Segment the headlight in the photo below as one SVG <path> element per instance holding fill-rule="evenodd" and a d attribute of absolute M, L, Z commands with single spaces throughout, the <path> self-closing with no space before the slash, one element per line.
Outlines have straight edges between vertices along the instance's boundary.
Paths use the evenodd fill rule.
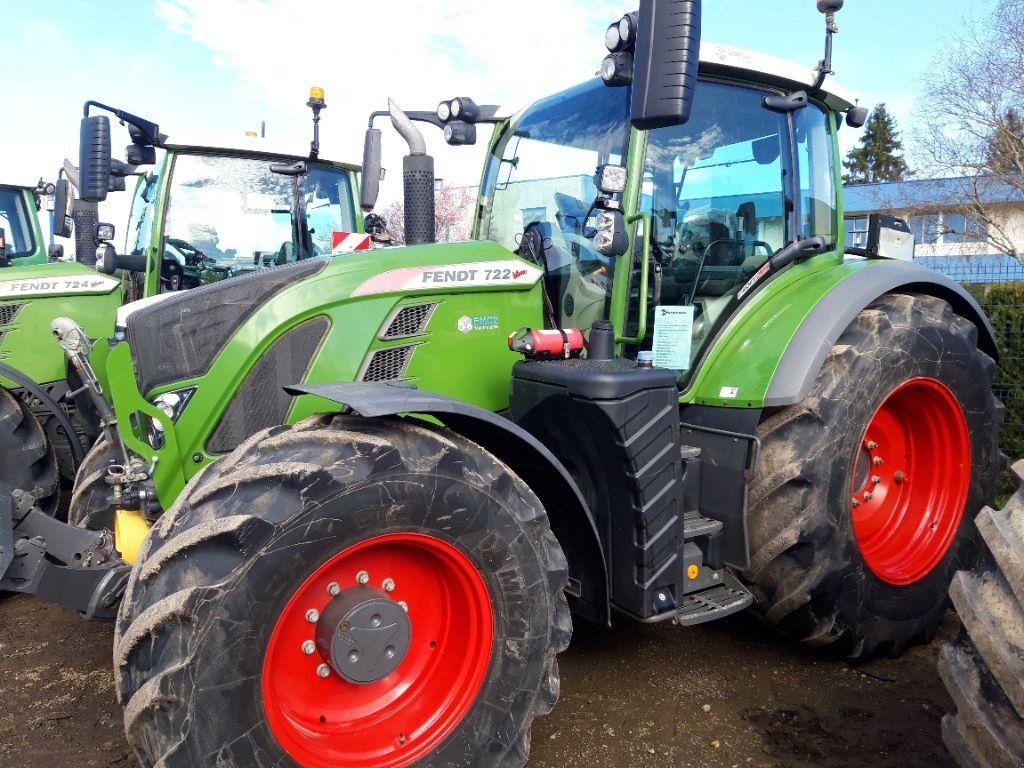
<path fill-rule="evenodd" d="M 172 423 L 177 421 L 196 389 L 194 387 L 183 390 L 168 392 L 157 396 L 152 400 L 152 404 L 170 418 Z M 163 447 L 165 440 L 164 427 L 158 419 L 150 419 L 149 438 L 150 445 L 156 449 Z"/>

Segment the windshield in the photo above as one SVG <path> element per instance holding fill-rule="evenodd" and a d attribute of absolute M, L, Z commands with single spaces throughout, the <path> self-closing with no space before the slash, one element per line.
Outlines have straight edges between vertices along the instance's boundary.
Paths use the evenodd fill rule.
<path fill-rule="evenodd" d="M 180 154 L 175 160 L 164 229 L 162 275 L 165 286 L 174 289 L 191 287 L 255 269 L 296 261 L 303 248 L 298 239 L 308 233 L 312 255 L 330 254 L 333 233 L 355 231 L 353 200 L 348 171 L 321 163 L 307 162 L 308 172 L 296 177 L 271 172 L 272 159 Z M 300 203 L 305 210 L 307 233 L 301 233 L 297 227 L 296 184 Z"/>
<path fill-rule="evenodd" d="M 620 164 L 624 162 L 629 134 L 627 89 L 606 88 L 600 79 L 595 80 L 538 102 L 511 121 L 489 157 L 485 177 L 478 238 L 495 240 L 511 250 L 517 249 L 525 226 L 538 222 L 556 223 L 567 227 L 578 220 L 580 224 L 597 194 L 594 179 L 599 166 L 608 163 Z"/>
<path fill-rule="evenodd" d="M 25 197 L 20 189 L 0 187 L 0 228 L 4 229 L 6 240 L 6 257 L 11 258 L 23 257 L 34 254 L 36 247 L 34 239 L 31 217 L 35 212 L 30 213 L 26 204 Z"/>

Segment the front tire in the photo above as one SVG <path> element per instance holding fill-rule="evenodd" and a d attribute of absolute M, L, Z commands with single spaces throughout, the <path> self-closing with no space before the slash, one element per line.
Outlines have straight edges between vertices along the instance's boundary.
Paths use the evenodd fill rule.
<path fill-rule="evenodd" d="M 108 467 L 117 461 L 118 451 L 109 443 L 105 437 L 101 437 L 88 452 L 77 472 L 68 514 L 68 522 L 73 525 L 94 530 L 113 530 L 116 506 L 113 499 L 112 486 L 106 482 Z"/>
<path fill-rule="evenodd" d="M 860 313 L 832 348 L 806 400 L 768 416 L 757 429 L 763 447 L 750 494 L 751 563 L 744 577 L 755 593 L 755 608 L 768 623 L 811 645 L 831 645 L 854 658 L 882 651 L 897 655 L 911 642 L 931 638 L 941 618 L 952 573 L 975 562 L 977 547 L 969 514 L 990 499 L 1002 461 L 996 442 L 1001 410 L 991 391 L 995 363 L 977 348 L 975 325 L 953 313 L 948 303 L 930 296 L 887 294 Z"/>
<path fill-rule="evenodd" d="M 571 624 L 563 591 L 568 568 L 538 499 L 511 471 L 483 449 L 450 432 L 398 420 L 381 421 L 342 417 L 315 417 L 297 425 L 262 431 L 195 478 L 144 541 L 121 606 L 115 642 L 115 675 L 128 738 L 144 766 L 358 765 L 375 768 L 453 765 L 523 766 L 528 755 L 531 720 L 551 709 L 559 693 L 556 653 L 568 646 Z M 335 655 L 335 637 L 354 642 Z"/>
<path fill-rule="evenodd" d="M 1013 467 L 1019 489 L 1000 512 L 986 506 L 976 520 L 991 555 L 976 571 L 957 573 L 950 591 L 955 608 L 963 623 L 959 638 L 941 648 L 938 665 L 940 674 L 956 706 L 942 721 L 943 739 L 950 752 L 963 768 L 1024 765 L 1024 489 L 1019 487 L 1024 478 L 1024 460 Z"/>
<path fill-rule="evenodd" d="M 15 489 L 31 492 L 37 489 L 41 492 L 35 504 L 48 514 L 56 514 L 60 494 L 58 468 L 55 453 L 42 428 L 32 414 L 28 406 L 5 389 L 0 388 L 0 480 Z"/>

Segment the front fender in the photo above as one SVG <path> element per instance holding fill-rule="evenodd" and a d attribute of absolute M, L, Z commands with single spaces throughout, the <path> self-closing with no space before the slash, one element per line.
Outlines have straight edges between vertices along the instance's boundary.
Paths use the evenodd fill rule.
<path fill-rule="evenodd" d="M 370 418 L 403 414 L 419 414 L 432 416 L 449 428 L 485 448 L 510 467 L 537 495 L 547 511 L 552 529 L 569 561 L 570 587 L 567 594 L 572 612 L 600 624 L 610 624 L 610 609 L 606 562 L 594 518 L 574 480 L 553 454 L 535 438 L 513 422 L 484 409 L 439 394 L 414 389 L 406 385 L 382 383 L 340 383 L 293 385 L 285 389 L 292 395 L 311 395 L 345 405 L 362 416 Z"/>

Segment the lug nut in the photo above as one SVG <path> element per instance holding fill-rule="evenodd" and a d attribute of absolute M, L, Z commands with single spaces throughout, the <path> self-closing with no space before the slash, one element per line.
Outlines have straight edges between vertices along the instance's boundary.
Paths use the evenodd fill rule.
<path fill-rule="evenodd" d="M 337 596 L 340 592 L 340 585 L 336 582 L 331 582 L 327 587 L 327 591 L 332 597 Z"/>
<path fill-rule="evenodd" d="M 319 619 L 319 613 L 317 609 L 309 609 L 305 615 L 306 620 L 310 623 L 316 623 Z"/>
<path fill-rule="evenodd" d="M 854 498 L 852 500 L 852 506 L 856 508 L 856 507 L 860 507 L 861 503 L 858 499 Z"/>
<path fill-rule="evenodd" d="M 873 441 L 869 441 L 865 444 L 868 450 L 873 450 L 877 448 L 878 446 L 877 442 Z"/>
<path fill-rule="evenodd" d="M 883 457 L 874 457 L 873 459 L 873 463 L 875 466 L 879 466 L 883 464 L 884 462 L 882 458 Z"/>
<path fill-rule="evenodd" d="M 316 672 L 319 678 L 325 678 L 329 677 L 331 671 L 329 665 L 325 663 L 321 663 L 317 668 Z"/>
<path fill-rule="evenodd" d="M 399 601 L 398 604 L 403 610 L 407 612 L 408 610 L 408 606 L 406 602 L 404 601 Z"/>
<path fill-rule="evenodd" d="M 356 576 L 356 579 L 359 584 L 364 585 L 368 583 L 370 578 L 368 572 L 364 571 L 359 571 Z"/>
<path fill-rule="evenodd" d="M 307 640 L 302 643 L 301 649 L 303 654 L 308 655 L 312 655 L 315 651 L 315 644 L 313 640 Z"/>
<path fill-rule="evenodd" d="M 393 591 L 395 588 L 395 584 L 394 580 L 390 578 L 386 578 L 382 584 L 384 591 L 389 592 Z"/>
<path fill-rule="evenodd" d="M 875 486 L 876 485 L 880 484 L 881 480 L 882 479 L 878 476 L 873 476 L 872 478 L 872 482 Z"/>
<path fill-rule="evenodd" d="M 862 495 L 865 501 L 870 501 L 873 497 L 871 493 L 870 492 L 866 492 Z"/>

